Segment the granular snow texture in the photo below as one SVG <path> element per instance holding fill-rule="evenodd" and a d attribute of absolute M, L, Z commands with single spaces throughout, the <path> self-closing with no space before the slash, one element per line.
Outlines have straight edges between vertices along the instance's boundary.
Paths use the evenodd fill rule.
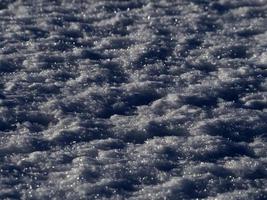
<path fill-rule="evenodd" d="M 55 199 L 74 200 L 83 199 L 176 200 L 180 199 L 261 200 L 267 199 L 267 19 L 267 0 L 112 0 L 0 0 L 0 160 L 0 199 Z"/>

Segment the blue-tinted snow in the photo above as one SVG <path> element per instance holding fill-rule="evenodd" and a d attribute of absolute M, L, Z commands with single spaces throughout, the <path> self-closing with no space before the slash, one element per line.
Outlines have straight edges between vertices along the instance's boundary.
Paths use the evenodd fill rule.
<path fill-rule="evenodd" d="M 267 199 L 267 122 L 267 23 L 266 16 L 267 4 L 266 0 L 162 0 L 158 1 L 142 0 L 121 1 L 95 0 L 0 0 L 0 7 L 0 199 L 133 199 L 221 199 L 260 200 Z"/>

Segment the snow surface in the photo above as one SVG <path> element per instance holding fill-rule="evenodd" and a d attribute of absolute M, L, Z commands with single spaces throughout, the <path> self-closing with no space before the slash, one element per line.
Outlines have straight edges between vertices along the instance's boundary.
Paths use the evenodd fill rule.
<path fill-rule="evenodd" d="M 123 199 L 136 200 L 141 199 L 174 200 L 178 199 L 261 200 L 267 199 L 267 58 L 267 0 L 261 0 L 118 0 L 0 0 L 0 7 L 0 170 L 0 199 Z"/>

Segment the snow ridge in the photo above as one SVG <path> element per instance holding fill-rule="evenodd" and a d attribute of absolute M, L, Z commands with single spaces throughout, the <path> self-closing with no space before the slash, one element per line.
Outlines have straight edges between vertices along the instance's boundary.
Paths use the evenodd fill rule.
<path fill-rule="evenodd" d="M 260 200 L 267 199 L 267 142 L 266 138 L 267 128 L 267 52 L 266 0 L 162 0 L 158 1 L 142 0 L 89 0 L 48 0 L 0 0 L 0 75 L 0 199 L 118 199 L 221 199 Z"/>

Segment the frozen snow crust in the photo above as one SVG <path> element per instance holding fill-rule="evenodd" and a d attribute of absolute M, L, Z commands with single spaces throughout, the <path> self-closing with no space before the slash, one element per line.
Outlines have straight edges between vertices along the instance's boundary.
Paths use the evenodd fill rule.
<path fill-rule="evenodd" d="M 101 0 L 0 0 L 0 75 L 0 199 L 63 199 L 67 200 L 86 199 L 113 199 L 148 200 L 177 199 L 262 200 L 267 199 L 267 137 L 267 51 L 266 0 L 158 0 L 107 1 Z"/>

